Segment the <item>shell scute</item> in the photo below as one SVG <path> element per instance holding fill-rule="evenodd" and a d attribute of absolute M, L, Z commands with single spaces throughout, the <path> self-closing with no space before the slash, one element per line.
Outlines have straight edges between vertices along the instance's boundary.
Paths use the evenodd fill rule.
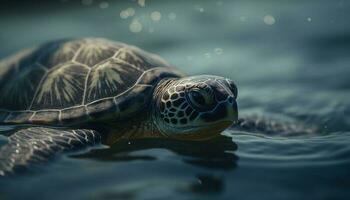
<path fill-rule="evenodd" d="M 85 87 L 85 81 L 88 70 L 84 67 L 80 65 L 73 63 L 67 63 L 59 68 L 48 73 L 43 79 L 35 97 L 33 100 L 33 104 L 31 109 L 41 110 L 39 109 L 60 109 L 73 106 L 80 105 L 83 100 L 83 96 Z"/>
<path fill-rule="evenodd" d="M 92 69 L 87 78 L 86 99 L 86 104 L 100 98 L 112 97 L 125 91 L 129 88 L 134 85 L 140 76 L 143 72 L 131 67 L 124 63 L 111 59 L 110 59 L 105 62 L 99 65 Z"/>
<path fill-rule="evenodd" d="M 112 97 L 108 99 L 105 99 L 94 102 L 90 104 L 86 105 L 87 109 L 87 112 L 90 117 L 94 119 L 100 119 L 98 118 L 104 119 L 102 118 L 107 118 L 112 117 L 109 115 L 116 115 L 118 109 Z"/>
<path fill-rule="evenodd" d="M 49 120 L 50 122 L 51 123 L 57 123 L 59 120 L 59 111 L 38 111 L 30 119 L 33 123 L 38 124 L 44 123 L 45 125 Z"/>
<path fill-rule="evenodd" d="M 133 115 L 151 101 L 155 85 L 164 78 L 179 77 L 183 75 L 173 69 L 160 57 L 142 50 L 136 47 L 125 44 L 97 38 L 88 38 L 75 40 L 62 40 L 47 43 L 36 48 L 26 50 L 0 62 L 0 113 L 0 123 L 23 123 L 56 124 L 77 123 L 108 116 L 124 117 Z"/>

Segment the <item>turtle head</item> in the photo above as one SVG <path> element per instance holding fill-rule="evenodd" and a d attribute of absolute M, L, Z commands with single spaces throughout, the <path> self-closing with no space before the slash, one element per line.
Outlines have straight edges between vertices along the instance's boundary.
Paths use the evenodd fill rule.
<path fill-rule="evenodd" d="M 222 77 L 203 75 L 183 78 L 174 80 L 174 79 L 165 81 L 158 89 L 156 97 L 156 105 L 154 111 L 154 121 L 159 131 L 164 135 L 171 138 L 194 140 L 200 140 L 209 138 L 217 135 L 238 119 L 238 113 L 236 100 L 237 96 L 237 88 L 233 81 Z"/>

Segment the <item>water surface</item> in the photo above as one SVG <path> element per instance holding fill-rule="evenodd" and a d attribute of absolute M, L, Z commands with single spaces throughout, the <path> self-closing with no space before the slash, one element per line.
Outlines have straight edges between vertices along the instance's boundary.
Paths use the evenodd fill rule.
<path fill-rule="evenodd" d="M 284 122 L 302 124 L 306 127 L 318 127 L 317 133 L 294 136 L 279 134 L 269 134 L 263 131 L 248 132 L 231 129 L 224 131 L 224 137 L 203 143 L 150 140 L 117 144 L 110 148 L 101 148 L 78 154 L 60 157 L 50 164 L 34 169 L 32 173 L 0 180 L 0 198 L 17 199 L 29 198 L 60 199 L 260 199 L 348 199 L 350 195 L 350 146 L 350 92 L 350 58 L 349 54 L 350 44 L 350 7 L 349 2 L 340 0 L 330 1 L 322 0 L 300 1 L 232 1 L 146 1 L 146 7 L 139 6 L 136 1 L 115 2 L 111 1 L 103 5 L 101 1 L 92 1 L 92 5 L 83 5 L 79 2 L 59 1 L 52 3 L 17 5 L 10 3 L 1 5 L 0 32 L 0 57 L 4 57 L 20 49 L 55 39 L 87 36 L 104 37 L 129 43 L 158 54 L 188 74 L 212 74 L 224 76 L 236 81 L 239 91 L 238 102 L 241 116 L 258 115 Z M 134 15 L 123 19 L 125 12 L 129 8 L 134 8 Z M 1 134 L 6 134 L 11 127 L 1 127 Z M 0 145 L 7 141 L 2 136 Z"/>

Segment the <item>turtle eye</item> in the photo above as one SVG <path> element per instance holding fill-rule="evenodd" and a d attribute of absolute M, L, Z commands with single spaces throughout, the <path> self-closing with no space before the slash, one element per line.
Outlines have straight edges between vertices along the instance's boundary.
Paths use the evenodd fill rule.
<path fill-rule="evenodd" d="M 202 90 L 194 89 L 196 90 L 191 90 L 188 95 L 191 102 L 195 107 L 202 109 L 207 107 L 213 104 L 213 96 L 206 92 L 206 90 Z"/>

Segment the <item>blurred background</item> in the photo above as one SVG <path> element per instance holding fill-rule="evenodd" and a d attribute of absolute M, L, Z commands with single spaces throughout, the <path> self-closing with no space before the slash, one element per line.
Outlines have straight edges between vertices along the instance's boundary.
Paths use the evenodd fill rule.
<path fill-rule="evenodd" d="M 30 0 L 23 1 L 0 0 L 0 59 L 21 49 L 63 38 L 102 37 L 135 45 L 148 51 L 158 54 L 187 74 L 213 74 L 228 77 L 237 83 L 239 91 L 238 102 L 241 116 L 257 115 L 278 120 L 299 123 L 309 126 L 317 126 L 321 131 L 313 136 L 288 137 L 272 136 L 263 132 L 251 133 L 228 130 L 223 133 L 238 145 L 238 150 L 233 152 L 230 145 L 219 148 L 212 144 L 207 147 L 214 150 L 214 154 L 206 152 L 198 153 L 177 151 L 173 144 L 149 147 L 137 151 L 131 150 L 121 154 L 136 154 L 138 159 L 126 160 L 114 158 L 121 155 L 119 150 L 103 152 L 111 156 L 102 161 L 88 156 L 81 158 L 67 157 L 55 163 L 40 175 L 4 183 L 0 189 L 6 197 L 20 198 L 25 196 L 34 197 L 39 194 L 48 198 L 61 198 L 63 194 L 67 199 L 87 197 L 92 198 L 153 199 L 157 198 L 186 199 L 206 198 L 225 199 L 239 198 L 248 199 L 311 199 L 349 199 L 350 131 L 350 2 L 345 0 L 206 0 L 171 1 L 167 0 L 52 0 L 48 1 Z M 61 191 L 76 192 L 65 196 Z M 196 148 L 191 144 L 180 148 Z M 23 192 L 15 194 L 19 188 Z"/>
<path fill-rule="evenodd" d="M 228 69 L 233 76 L 239 83 L 243 84 L 249 81 L 258 85 L 278 79 L 284 83 L 311 82 L 317 81 L 325 87 L 349 87 L 345 79 L 341 80 L 337 77 L 339 70 L 344 70 L 350 44 L 348 19 L 349 15 L 348 2 L 340 0 L 330 2 L 326 0 L 308 1 L 279 1 L 269 0 L 259 1 L 255 0 L 241 1 L 214 0 L 210 1 L 182 1 L 140 0 L 109 1 L 97 0 L 59 0 L 47 1 L 31 0 L 27 1 L 1 0 L 0 36 L 1 48 L 0 56 L 4 57 L 25 47 L 31 47 L 52 40 L 64 38 L 93 37 L 104 37 L 129 43 L 159 54 L 175 65 L 189 72 L 226 74 Z M 324 73 L 326 66 L 333 67 L 328 73 Z M 300 77 L 299 71 L 304 71 Z"/>

